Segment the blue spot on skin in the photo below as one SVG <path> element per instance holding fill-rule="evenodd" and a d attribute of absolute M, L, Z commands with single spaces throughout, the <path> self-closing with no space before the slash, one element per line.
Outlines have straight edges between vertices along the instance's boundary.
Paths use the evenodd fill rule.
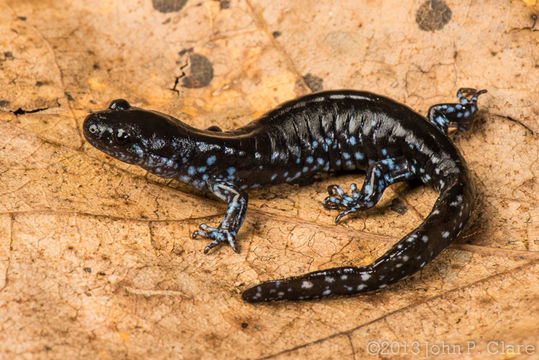
<path fill-rule="evenodd" d="M 444 126 L 447 122 L 448 120 L 445 118 L 441 116 L 437 116 L 435 121 L 441 126 Z"/>
<path fill-rule="evenodd" d="M 458 112 L 457 115 L 458 118 L 461 118 L 463 114 L 460 112 Z"/>
<path fill-rule="evenodd" d="M 393 170 L 395 166 L 394 164 L 394 160 L 391 158 L 386 159 L 382 160 L 382 163 L 386 165 L 387 165 L 390 170 Z"/>
<path fill-rule="evenodd" d="M 202 177 L 202 178 L 204 181 L 208 180 L 209 176 L 206 174 L 205 173 Z"/>
<path fill-rule="evenodd" d="M 304 167 L 303 167 L 302 171 L 304 172 L 308 172 L 309 168 L 306 166 Z"/>
<path fill-rule="evenodd" d="M 288 171 L 285 171 L 283 175 L 285 177 L 289 176 L 288 175 Z"/>
<path fill-rule="evenodd" d="M 365 190 L 365 194 L 369 195 L 372 193 L 372 189 L 373 190 L 371 185 L 370 184 L 366 184 L 364 188 Z"/>
<path fill-rule="evenodd" d="M 227 170 L 227 171 L 230 176 L 234 174 L 236 171 L 237 170 L 233 167 L 229 167 Z"/>
<path fill-rule="evenodd" d="M 314 160 L 312 156 L 308 156 L 306 159 L 306 162 L 310 164 L 313 163 Z"/>
<path fill-rule="evenodd" d="M 382 155 L 385 156 L 387 155 L 387 149 L 383 148 L 381 151 Z"/>
<path fill-rule="evenodd" d="M 460 104 L 456 104 L 455 107 L 457 110 L 461 110 L 462 109 L 462 105 Z"/>
<path fill-rule="evenodd" d="M 206 169 L 206 166 L 200 166 L 202 167 L 198 167 L 197 170 L 197 171 L 201 173 L 206 171 L 207 167 Z"/>
<path fill-rule="evenodd" d="M 469 111 L 465 111 L 464 113 L 464 117 L 469 117 L 470 116 L 470 112 Z"/>
<path fill-rule="evenodd" d="M 325 138 L 325 141 L 327 145 L 331 145 L 332 141 L 330 138 Z"/>
<path fill-rule="evenodd" d="M 318 146 L 318 142 L 317 141 L 313 141 L 312 144 L 313 149 L 316 149 Z"/>
<path fill-rule="evenodd" d="M 187 171 L 188 175 L 194 176 L 192 175 L 194 175 L 196 171 L 194 166 L 189 166 Z"/>
<path fill-rule="evenodd" d="M 356 138 L 353 136 L 351 136 L 349 140 L 350 144 L 352 145 L 356 145 L 357 141 L 356 143 Z"/>
<path fill-rule="evenodd" d="M 277 178 L 277 174 L 273 174 L 271 177 L 271 181 L 273 181 Z"/>
<path fill-rule="evenodd" d="M 450 113 L 454 112 L 455 111 L 454 107 L 448 107 L 447 112 Z"/>
<path fill-rule="evenodd" d="M 301 162 L 301 158 L 297 158 L 296 160 L 296 164 L 300 164 Z"/>
<path fill-rule="evenodd" d="M 216 156 L 214 155 L 212 155 L 208 157 L 206 162 L 208 166 L 210 166 L 214 164 L 216 160 Z"/>
<path fill-rule="evenodd" d="M 358 153 L 357 151 L 354 155 L 356 159 L 357 160 L 361 160 L 365 157 L 364 156 L 362 153 L 358 151 Z"/>
<path fill-rule="evenodd" d="M 323 165 L 325 163 L 324 159 L 320 158 L 317 158 L 317 161 L 319 165 Z"/>
<path fill-rule="evenodd" d="M 449 234 L 451 234 L 447 231 L 446 231 L 442 233 L 442 237 L 445 238 L 449 237 Z"/>
<path fill-rule="evenodd" d="M 340 166 L 342 162 L 341 161 L 339 158 L 337 161 L 336 159 L 336 166 Z"/>
<path fill-rule="evenodd" d="M 350 154 L 346 152 L 343 152 L 342 155 L 345 160 L 350 159 Z"/>

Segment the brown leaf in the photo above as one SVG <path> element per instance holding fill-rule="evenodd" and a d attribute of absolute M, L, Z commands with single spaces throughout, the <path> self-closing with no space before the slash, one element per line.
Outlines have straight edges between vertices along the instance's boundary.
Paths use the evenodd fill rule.
<path fill-rule="evenodd" d="M 337 359 L 434 357 L 443 358 L 507 358 L 518 355 L 537 356 L 539 308 L 538 152 L 539 78 L 537 70 L 539 36 L 530 9 L 519 3 L 361 2 L 166 1 L 56 1 L 0 0 L 0 329 L 0 358 L 77 358 L 294 359 L 298 358 Z M 231 129 L 244 124 L 278 104 L 316 89 L 351 88 L 364 89 L 390 96 L 423 113 L 431 104 L 452 100 L 457 89 L 464 86 L 486 88 L 489 92 L 480 99 L 481 117 L 471 132 L 458 135 L 455 141 L 469 164 L 480 195 L 474 222 L 461 239 L 415 276 L 375 293 L 355 297 L 297 303 L 243 304 L 240 291 L 257 282 L 335 266 L 370 264 L 428 214 L 437 196 L 431 189 L 401 185 L 390 188 L 376 207 L 335 226 L 334 214 L 320 207 L 328 185 L 361 183 L 360 174 L 324 179 L 306 187 L 282 185 L 251 192 L 247 219 L 238 237 L 240 254 L 223 247 L 205 256 L 202 251 L 207 242 L 191 239 L 190 234 L 201 223 L 218 224 L 226 206 L 175 182 L 163 180 L 106 156 L 86 144 L 79 129 L 88 111 L 104 109 L 113 98 L 125 98 L 135 105 L 176 115 L 193 126 Z M 390 210 L 397 197 L 408 210 L 403 214 Z M 421 7 L 421 21 L 436 25 L 428 28 L 416 22 Z"/>

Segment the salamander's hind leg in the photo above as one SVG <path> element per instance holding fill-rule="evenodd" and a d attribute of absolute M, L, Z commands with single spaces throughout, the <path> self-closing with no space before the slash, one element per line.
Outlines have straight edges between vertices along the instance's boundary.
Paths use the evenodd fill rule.
<path fill-rule="evenodd" d="M 192 236 L 194 239 L 198 236 L 209 239 L 213 241 L 204 248 L 204 253 L 208 253 L 213 248 L 222 243 L 228 243 L 236 253 L 238 250 L 235 241 L 236 235 L 244 220 L 248 202 L 248 197 L 246 193 L 238 187 L 230 183 L 219 181 L 208 181 L 210 189 L 216 196 L 228 203 L 227 209 L 221 223 L 217 228 L 211 227 L 205 224 L 200 224 L 200 230 L 195 230 Z"/>
<path fill-rule="evenodd" d="M 458 90 L 457 95 L 460 103 L 437 104 L 430 107 L 427 117 L 428 121 L 441 130 L 444 134 L 448 134 L 448 127 L 451 125 L 457 126 L 458 131 L 465 131 L 469 129 L 472 123 L 475 114 L 477 110 L 477 97 L 482 94 L 488 92 L 485 90 L 478 90 L 470 88 L 462 88 Z"/>
<path fill-rule="evenodd" d="M 373 163 L 369 166 L 363 186 L 359 192 L 356 184 L 351 184 L 351 196 L 344 192 L 340 186 L 334 184 L 328 187 L 329 196 L 321 203 L 328 209 L 340 209 L 344 210 L 334 219 L 337 223 L 346 215 L 373 207 L 378 201 L 382 195 L 384 190 L 390 185 L 398 182 L 410 179 L 415 176 L 411 170 L 408 161 L 403 157 L 397 158 L 390 158 L 378 161 Z"/>

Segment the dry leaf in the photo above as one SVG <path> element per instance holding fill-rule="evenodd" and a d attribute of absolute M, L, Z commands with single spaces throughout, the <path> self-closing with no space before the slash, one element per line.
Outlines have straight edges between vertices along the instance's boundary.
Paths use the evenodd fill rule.
<path fill-rule="evenodd" d="M 231 0 L 210 1 L 160 0 L 55 1 L 0 0 L 0 264 L 0 358 L 71 358 L 292 359 L 301 358 L 338 359 L 435 357 L 440 358 L 503 359 L 528 356 L 538 358 L 539 286 L 539 204 L 538 199 L 539 35 L 536 10 L 521 2 L 501 3 L 426 1 L 339 2 Z M 373 261 L 429 213 L 437 194 L 423 187 L 393 186 L 375 209 L 362 213 L 337 226 L 320 204 L 330 183 L 348 184 L 362 180 L 361 175 L 325 179 L 305 187 L 283 185 L 251 192 L 247 219 L 238 238 L 240 255 L 224 247 L 204 256 L 205 242 L 189 238 L 200 222 L 218 223 L 226 206 L 175 182 L 166 181 L 108 157 L 89 146 L 81 135 L 80 126 L 88 111 L 101 110 L 114 98 L 125 98 L 135 105 L 176 115 L 197 128 L 215 125 L 228 130 L 244 124 L 281 102 L 317 90 L 339 88 L 366 89 L 392 97 L 423 113 L 433 104 L 452 100 L 458 87 L 486 88 L 490 92 L 479 100 L 482 114 L 472 131 L 457 136 L 456 142 L 467 161 L 481 196 L 474 222 L 462 238 L 416 275 L 379 292 L 355 297 L 297 303 L 245 304 L 240 299 L 241 290 L 257 282 L 333 266 L 360 265 Z"/>

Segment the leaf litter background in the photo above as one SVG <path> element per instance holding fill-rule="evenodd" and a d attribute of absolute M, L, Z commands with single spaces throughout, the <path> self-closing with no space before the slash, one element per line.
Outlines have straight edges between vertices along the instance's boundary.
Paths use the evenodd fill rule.
<path fill-rule="evenodd" d="M 539 36 L 536 7 L 526 7 L 523 2 L 393 1 L 206 1 L 156 0 L 56 1 L 0 0 L 0 233 L 0 353 L 2 358 L 116 358 L 253 359 L 317 358 L 360 359 L 369 356 L 367 345 L 371 340 L 420 345 L 420 356 L 437 350 L 428 344 L 461 345 L 460 354 L 445 350 L 437 358 L 519 358 L 527 356 L 495 347 L 496 354 L 487 354 L 489 340 L 536 347 L 531 357 L 538 358 L 539 286 L 538 182 Z M 369 264 L 427 215 L 437 195 L 426 187 L 392 186 L 376 208 L 334 225 L 334 215 L 320 207 L 328 184 L 362 182 L 362 176 L 350 175 L 318 181 L 307 187 L 284 185 L 253 192 L 246 222 L 239 237 L 240 255 L 224 247 L 206 256 L 202 252 L 206 242 L 189 238 L 200 222 L 218 223 L 226 206 L 175 182 L 163 180 L 108 157 L 89 146 L 81 136 L 81 123 L 89 111 L 104 109 L 112 99 L 123 97 L 135 105 L 172 114 L 199 128 L 218 125 L 226 130 L 245 124 L 285 100 L 322 89 L 347 88 L 364 89 L 387 95 L 423 113 L 434 103 L 452 101 L 459 87 L 487 88 L 489 92 L 480 98 L 481 115 L 471 132 L 458 135 L 455 141 L 469 164 L 480 195 L 478 211 L 465 236 L 415 276 L 379 292 L 358 297 L 298 303 L 246 304 L 240 300 L 240 291 L 257 282 L 333 266 Z M 394 353 L 378 354 L 371 358 L 411 358 L 402 348 Z M 474 341 L 476 348 L 467 354 L 466 343 Z"/>

